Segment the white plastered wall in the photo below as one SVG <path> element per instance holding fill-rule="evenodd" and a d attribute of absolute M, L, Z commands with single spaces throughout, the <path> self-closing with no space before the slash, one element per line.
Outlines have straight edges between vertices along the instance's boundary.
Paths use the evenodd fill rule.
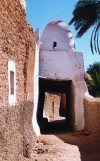
<path fill-rule="evenodd" d="M 20 0 L 20 5 L 21 3 L 22 8 L 25 12 L 26 14 L 26 0 Z"/>
<path fill-rule="evenodd" d="M 78 131 L 84 130 L 85 124 L 84 109 L 83 99 L 86 92 L 88 91 L 85 81 L 79 81 L 75 83 L 74 81 L 74 88 L 72 92 L 74 92 L 74 97 L 75 95 L 74 100 L 74 105 L 73 103 L 74 107 L 74 119 L 75 117 L 74 128 L 77 132 Z"/>
<path fill-rule="evenodd" d="M 63 80 L 72 80 L 83 81 L 84 79 L 84 72 L 83 57 L 82 53 L 75 52 L 69 51 L 62 51 L 64 50 L 58 51 L 52 51 L 44 50 L 40 50 L 40 55 L 39 59 L 40 63 L 39 70 L 39 76 L 56 80 L 56 79 Z"/>
<path fill-rule="evenodd" d="M 67 25 L 62 21 L 61 20 L 58 20 L 54 21 L 48 24 L 44 30 L 43 34 L 42 35 L 40 40 L 41 42 L 40 49 L 44 50 L 44 49 L 49 51 L 53 50 L 53 42 L 57 42 L 57 44 L 56 51 L 65 50 L 63 51 L 68 50 L 68 51 L 71 50 L 75 50 L 74 45 L 74 40 L 72 34 L 69 29 Z"/>
<path fill-rule="evenodd" d="M 40 135 L 40 129 L 37 122 L 37 117 L 36 116 L 37 112 L 38 102 L 39 88 L 39 42 L 37 42 L 36 47 L 35 59 L 34 74 L 34 78 L 33 76 L 34 82 L 34 106 L 33 110 L 32 125 L 34 130 L 37 136 Z"/>
<path fill-rule="evenodd" d="M 57 21 L 53 21 L 47 25 L 44 31 L 40 41 L 41 45 L 40 47 L 39 58 L 40 65 L 39 66 L 39 76 L 46 79 L 59 80 L 67 80 L 65 81 L 71 80 L 73 85 L 73 88 L 71 89 L 73 94 L 72 106 L 74 113 L 73 111 L 74 122 L 74 126 L 75 130 L 83 130 L 84 128 L 84 112 L 83 101 L 84 95 L 87 90 L 87 88 L 84 79 L 84 67 L 83 54 L 79 52 L 78 53 L 74 47 L 74 40 L 70 31 L 68 28 L 68 26 L 62 22 L 58 20 L 59 21 L 55 20 Z M 55 42 L 57 43 L 57 47 L 55 48 L 53 48 L 53 42 Z"/>

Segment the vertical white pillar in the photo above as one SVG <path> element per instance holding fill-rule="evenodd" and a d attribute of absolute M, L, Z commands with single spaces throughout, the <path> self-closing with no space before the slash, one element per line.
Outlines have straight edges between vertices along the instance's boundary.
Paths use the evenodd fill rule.
<path fill-rule="evenodd" d="M 33 110 L 32 125 L 34 130 L 37 136 L 40 135 L 40 130 L 39 126 L 37 122 L 37 118 L 36 113 L 37 115 L 38 102 L 39 88 L 39 44 L 36 45 L 35 61 L 34 74 L 34 79 L 33 77 L 34 81 L 34 106 Z"/>

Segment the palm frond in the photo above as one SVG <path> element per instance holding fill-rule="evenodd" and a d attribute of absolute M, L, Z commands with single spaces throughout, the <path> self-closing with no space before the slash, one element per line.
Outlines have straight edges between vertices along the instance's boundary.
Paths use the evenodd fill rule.
<path fill-rule="evenodd" d="M 99 40 L 99 36 L 100 26 L 100 22 L 97 22 L 99 23 L 95 25 L 97 26 L 95 26 L 91 36 L 90 44 L 92 53 L 94 54 L 94 50 L 95 52 L 100 54 Z"/>
<path fill-rule="evenodd" d="M 100 54 L 99 40 L 99 36 L 100 22 L 100 1 L 98 0 L 79 0 L 77 3 L 73 12 L 73 17 L 69 23 L 69 25 L 74 24 L 75 28 L 75 29 L 77 32 L 77 37 L 81 37 L 90 27 L 96 24 L 96 27 L 94 27 L 94 30 L 93 30 L 90 42 L 90 44 L 92 52 L 93 54 L 95 50 L 95 52 Z"/>
<path fill-rule="evenodd" d="M 99 41 L 99 31 L 98 29 L 97 36 L 97 49 L 99 54 L 100 54 Z"/>

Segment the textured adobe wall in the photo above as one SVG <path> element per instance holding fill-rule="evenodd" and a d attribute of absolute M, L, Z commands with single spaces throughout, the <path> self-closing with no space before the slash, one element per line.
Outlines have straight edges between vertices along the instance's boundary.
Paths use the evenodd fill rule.
<path fill-rule="evenodd" d="M 7 0 L 1 0 L 0 5 L 0 61 L 0 104 L 7 105 L 8 105 L 8 60 L 12 60 L 15 62 L 16 72 L 16 76 L 17 96 L 17 104 L 25 100 L 23 99 L 27 98 L 27 96 L 29 91 L 28 90 L 27 83 L 28 81 L 27 70 L 28 63 L 31 59 L 33 63 L 32 66 L 32 70 L 33 72 L 34 65 L 35 47 L 35 43 L 34 34 L 32 30 L 28 24 L 27 24 L 24 12 L 22 10 L 19 0 L 11 0 L 5 1 Z M 33 88 L 33 81 L 31 84 Z M 33 74 L 34 73 L 30 74 L 33 75 Z M 2 94 L 3 92 L 3 96 Z"/>
<path fill-rule="evenodd" d="M 34 65 L 35 49 L 36 44 L 35 42 L 34 33 L 30 25 L 28 25 L 26 21 L 25 14 L 23 11 L 19 0 L 1 0 L 0 3 L 0 161 L 26 161 L 30 154 L 31 145 L 30 140 L 31 142 L 34 136 L 32 126 L 32 119 L 33 99 L 33 78 Z M 8 61 L 10 60 L 14 61 L 16 70 L 16 97 L 17 101 L 16 105 L 12 107 L 10 105 L 9 107 L 8 96 L 9 91 L 8 82 Z M 30 81 L 30 87 L 28 83 L 28 82 Z M 31 90 L 30 88 L 31 85 Z"/>
<path fill-rule="evenodd" d="M 98 136 L 100 136 L 100 98 L 91 98 L 85 97 L 84 100 L 85 116 L 85 121 L 86 131 L 87 129 L 90 133 L 91 131 L 91 134 Z"/>
<path fill-rule="evenodd" d="M 0 161 L 20 161 L 24 160 L 24 158 L 28 159 L 30 155 L 31 149 L 31 142 L 34 142 L 35 140 L 35 136 L 33 132 L 32 125 L 32 114 L 33 108 L 32 110 L 33 105 L 32 102 L 22 102 L 24 103 L 19 106 L 11 107 L 0 107 Z"/>

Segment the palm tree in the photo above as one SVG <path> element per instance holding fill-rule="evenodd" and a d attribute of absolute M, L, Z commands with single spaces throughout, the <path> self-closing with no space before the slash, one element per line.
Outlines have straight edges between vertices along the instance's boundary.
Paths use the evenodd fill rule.
<path fill-rule="evenodd" d="M 75 27 L 75 28 L 77 32 L 77 37 L 81 37 L 90 27 L 94 25 L 94 28 L 91 36 L 90 43 L 92 53 L 94 53 L 95 50 L 95 52 L 100 54 L 99 37 L 100 21 L 100 0 L 79 0 L 77 3 L 73 12 L 73 17 L 69 23 L 70 26 L 73 22 Z"/>
<path fill-rule="evenodd" d="M 88 86 L 90 94 L 94 96 L 95 97 L 100 97 L 100 62 L 96 62 L 92 65 L 89 65 L 88 70 L 87 68 L 87 73 L 89 73 L 92 79 L 92 81 L 90 85 Z"/>

